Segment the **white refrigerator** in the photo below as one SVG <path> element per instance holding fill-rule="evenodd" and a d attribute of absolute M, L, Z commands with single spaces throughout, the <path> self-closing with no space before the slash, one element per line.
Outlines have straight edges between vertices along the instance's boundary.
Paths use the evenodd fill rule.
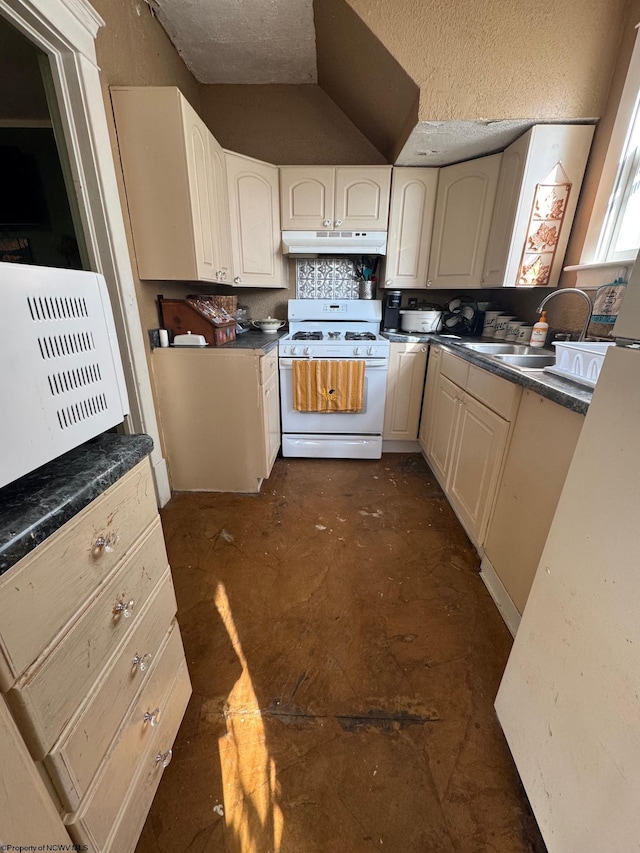
<path fill-rule="evenodd" d="M 628 345 L 609 347 L 496 700 L 497 713 L 539 825 L 550 853 L 629 853 L 640 850 L 640 350 L 634 342 L 640 341 L 640 262 L 632 274 L 613 333 Z M 540 458 L 540 476 L 544 476 L 545 460 Z"/>

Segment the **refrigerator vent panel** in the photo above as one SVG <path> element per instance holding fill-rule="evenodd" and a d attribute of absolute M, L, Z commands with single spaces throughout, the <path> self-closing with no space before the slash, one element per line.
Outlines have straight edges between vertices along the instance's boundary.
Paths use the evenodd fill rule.
<path fill-rule="evenodd" d="M 122 422 L 128 409 L 123 372 L 106 284 L 102 276 L 89 272 L 0 263 L 0 285 L 5 300 L 4 308 L 11 321 L 0 339 L 0 353 L 3 369 L 0 373 L 0 395 L 8 413 L 2 424 L 3 444 L 12 451 L 0 457 L 0 488 L 10 482 Z"/>

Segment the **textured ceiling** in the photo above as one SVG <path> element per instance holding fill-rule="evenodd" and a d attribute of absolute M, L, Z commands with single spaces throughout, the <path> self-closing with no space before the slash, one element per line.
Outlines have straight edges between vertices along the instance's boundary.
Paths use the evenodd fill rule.
<path fill-rule="evenodd" d="M 150 5 L 189 69 L 200 82 L 208 84 L 300 84 L 317 82 L 316 50 L 312 0 L 151 0 Z"/>
<path fill-rule="evenodd" d="M 476 120 L 478 121 L 418 122 L 405 143 L 396 161 L 396 165 L 405 166 L 440 166 L 481 156 L 502 150 L 514 141 L 537 122 L 530 120 L 513 120 L 491 121 Z"/>

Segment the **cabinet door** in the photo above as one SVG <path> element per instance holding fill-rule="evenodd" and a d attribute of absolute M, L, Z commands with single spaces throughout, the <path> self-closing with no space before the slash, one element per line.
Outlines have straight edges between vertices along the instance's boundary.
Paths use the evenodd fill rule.
<path fill-rule="evenodd" d="M 530 131 L 508 147 L 503 153 L 499 179 L 487 250 L 484 273 L 484 286 L 489 287 L 502 286 L 505 282 L 505 274 L 513 233 L 513 228 L 520 196 L 520 191 L 530 144 L 531 134 Z"/>
<path fill-rule="evenodd" d="M 440 368 L 442 351 L 437 347 L 430 346 L 428 354 L 427 370 L 421 414 L 419 437 L 420 446 L 426 456 L 427 454 L 429 437 L 432 431 L 436 394 L 440 376 Z"/>
<path fill-rule="evenodd" d="M 209 133 L 209 146 L 214 194 L 214 205 L 215 225 L 213 229 L 214 243 L 214 253 L 216 269 L 215 274 L 216 280 L 222 282 L 231 282 L 232 264 L 229 203 L 228 195 L 226 165 L 224 151 L 215 138 Z"/>
<path fill-rule="evenodd" d="M 265 468 L 263 476 L 267 479 L 270 474 L 280 446 L 281 437 L 280 426 L 280 414 L 279 391 L 278 373 L 276 369 L 262 386 L 263 400 L 264 433 L 265 447 Z"/>
<path fill-rule="evenodd" d="M 497 154 L 440 169 L 429 271 L 427 286 L 435 288 L 478 288 L 482 286 L 482 276 L 502 154 Z"/>
<path fill-rule="evenodd" d="M 292 166 L 280 168 L 281 225 L 283 230 L 326 230 L 333 227 L 335 167 Z"/>
<path fill-rule="evenodd" d="M 187 102 L 182 99 L 183 128 L 192 219 L 197 276 L 198 280 L 216 280 L 216 262 L 214 240 L 214 232 L 216 216 L 215 188 L 210 153 L 209 132 L 207 128 Z"/>
<path fill-rule="evenodd" d="M 418 437 L 418 430 L 424 385 L 428 345 L 422 344 L 407 344 L 392 342 L 390 346 L 390 356 L 387 383 L 383 437 L 387 440 L 398 440 L 415 441 Z"/>
<path fill-rule="evenodd" d="M 482 545 L 496 491 L 509 430 L 509 423 L 473 398 L 464 393 L 460 414 L 460 418 L 451 462 L 448 495 L 467 531 L 476 544 Z"/>
<path fill-rule="evenodd" d="M 441 485 L 446 489 L 451 462 L 458 418 L 464 392 L 444 376 L 439 377 L 433 400 L 433 419 L 430 432 L 427 438 L 427 458 Z"/>
<path fill-rule="evenodd" d="M 270 164 L 225 151 L 229 197 L 233 267 L 233 285 L 244 287 L 286 287 L 280 249 L 280 227 L 278 181 L 278 169 Z"/>
<path fill-rule="evenodd" d="M 426 168 L 393 168 L 393 174 L 386 261 L 385 265 L 384 286 L 394 288 L 424 288 L 426 284 L 439 170 Z"/>
<path fill-rule="evenodd" d="M 334 228 L 387 231 L 391 180 L 391 166 L 371 167 L 335 167 L 335 185 Z"/>

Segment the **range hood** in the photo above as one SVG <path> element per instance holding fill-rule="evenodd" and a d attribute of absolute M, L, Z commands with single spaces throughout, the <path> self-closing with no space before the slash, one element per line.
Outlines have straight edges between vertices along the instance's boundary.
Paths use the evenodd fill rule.
<path fill-rule="evenodd" d="M 293 256 L 306 257 L 316 257 L 320 255 L 382 255 L 386 254 L 387 233 L 378 231 L 343 231 L 282 231 L 282 249 L 284 254 Z"/>

